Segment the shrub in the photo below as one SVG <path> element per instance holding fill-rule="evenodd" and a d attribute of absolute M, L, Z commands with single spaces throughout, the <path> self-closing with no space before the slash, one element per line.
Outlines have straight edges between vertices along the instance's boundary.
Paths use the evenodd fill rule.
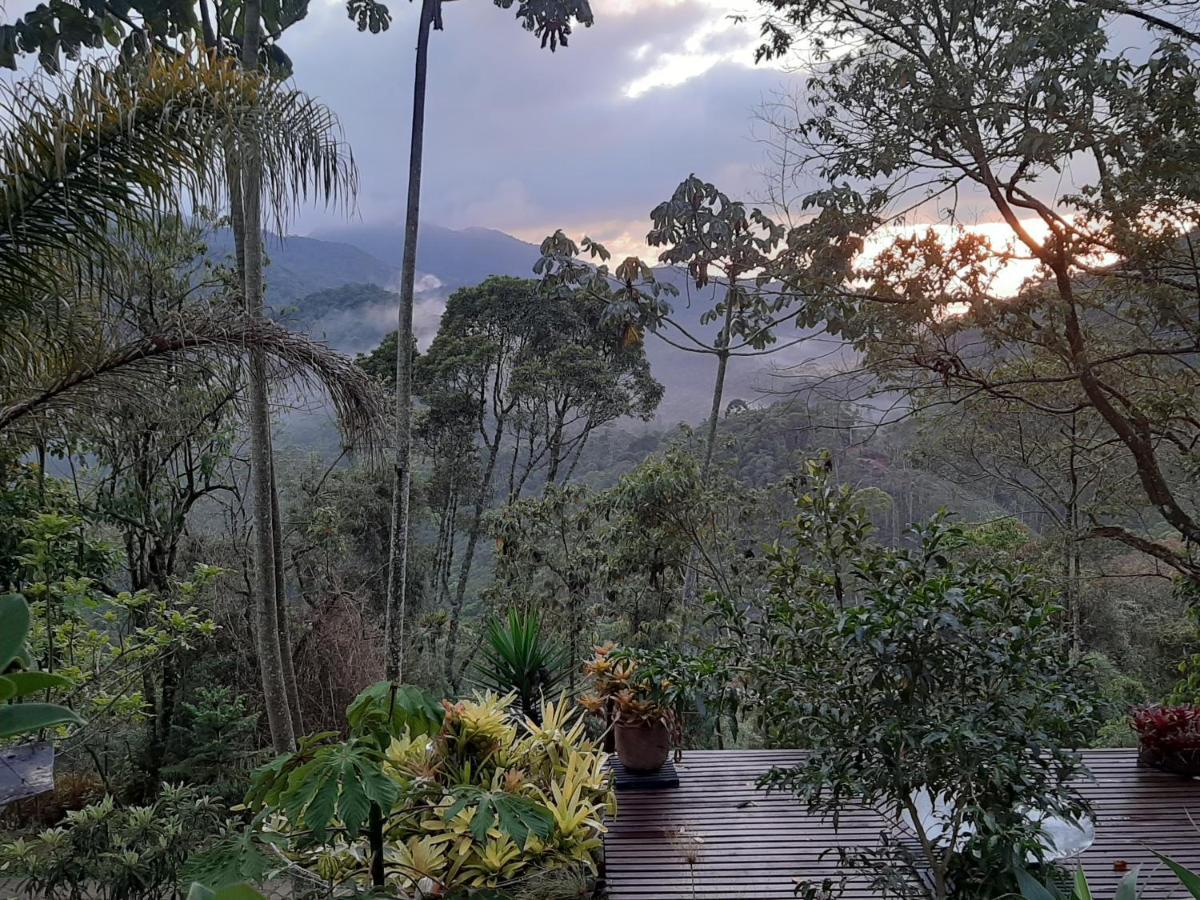
<path fill-rule="evenodd" d="M 258 771 L 246 802 L 257 815 L 260 832 L 228 841 L 193 871 L 205 883 L 261 877 L 263 854 L 244 853 L 247 846 L 266 840 L 281 848 L 294 863 L 316 874 L 333 888 L 388 888 L 406 896 L 453 896 L 462 891 L 514 888 L 558 872 L 570 881 L 579 870 L 594 872 L 603 834 L 603 810 L 614 805 L 603 754 L 586 737 L 583 724 L 564 702 L 543 704 L 541 722 L 512 712 L 513 696 L 486 695 L 468 702 L 435 704 L 414 688 L 395 688 L 385 683 L 366 690 L 348 709 L 350 739 L 338 741 L 328 734 L 306 739 L 296 753 L 281 757 Z M 235 853 L 243 853 L 259 871 L 249 872 L 228 864 Z"/>
<path fill-rule="evenodd" d="M 0 875 L 15 881 L 23 897 L 63 900 L 86 897 L 98 900 L 159 900 L 184 897 L 188 891 L 183 881 L 183 865 L 192 854 L 214 841 L 227 815 L 224 805 L 190 788 L 165 786 L 159 799 L 150 805 L 119 807 L 111 797 L 68 814 L 61 825 L 44 830 L 32 838 L 22 839 L 0 846 Z"/>
<path fill-rule="evenodd" d="M 1143 708 L 1134 712 L 1133 723 L 1142 743 L 1153 748 L 1171 751 L 1200 749 L 1200 707 L 1156 707 Z"/>
<path fill-rule="evenodd" d="M 762 786 L 794 792 L 811 812 L 837 816 L 845 807 L 861 804 L 910 816 L 921 851 L 900 843 L 842 857 L 849 866 L 872 873 L 877 889 L 912 896 L 1001 896 L 1016 886 L 1002 874 L 1027 852 L 1039 853 L 1037 830 L 1025 813 L 1032 809 L 1074 818 L 1086 810 L 1070 784 L 1083 768 L 1073 748 L 1086 746 L 1095 726 L 1094 689 L 1085 663 L 1071 660 L 1059 624 L 1061 612 L 1032 577 L 983 561 L 959 563 L 963 533 L 939 518 L 912 531 L 910 549 L 886 549 L 871 542 L 865 516 L 849 488 L 831 486 L 825 466 L 816 461 L 801 482 L 792 545 L 773 547 L 771 589 L 751 606 L 716 599 L 713 620 L 722 624 L 720 643 L 730 681 L 742 685 L 741 709 L 755 709 L 773 743 L 812 750 L 803 765 L 770 773 Z M 949 810 L 941 835 L 921 827 L 913 798 L 921 792 L 944 799 Z M 928 872 L 927 886 L 911 873 Z"/>

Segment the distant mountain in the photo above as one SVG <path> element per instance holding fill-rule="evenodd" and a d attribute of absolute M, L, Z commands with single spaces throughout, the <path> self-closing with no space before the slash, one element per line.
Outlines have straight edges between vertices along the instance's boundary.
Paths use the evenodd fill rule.
<path fill-rule="evenodd" d="M 354 224 L 319 231 L 311 237 L 268 238 L 267 302 L 276 317 L 348 354 L 370 351 L 395 328 L 403 234 L 401 226 Z M 422 345 L 435 335 L 446 300 L 455 289 L 478 283 L 490 275 L 533 277 L 533 266 L 539 256 L 538 247 L 501 232 L 482 228 L 453 229 L 423 224 L 418 253 L 418 274 L 414 329 Z M 678 350 L 647 334 L 647 350 L 655 377 L 667 387 L 659 422 L 701 422 L 708 413 L 715 370 L 714 357 Z M 742 357 L 731 361 L 724 391 L 725 403 L 736 398 L 752 403 L 766 394 L 769 367 L 791 366 L 831 351 L 830 345 L 802 343 L 766 358 Z M 681 271 L 662 269 L 657 276 L 676 285 L 681 293 L 671 301 L 677 317 L 693 335 L 710 335 L 718 326 L 700 324 L 701 313 L 713 304 L 712 288 L 697 292 Z M 210 238 L 210 252 L 218 258 L 232 254 L 232 236 L 220 231 Z M 796 334 L 781 335 L 781 344 L 796 338 Z"/>
<path fill-rule="evenodd" d="M 436 276 L 450 290 L 479 283 L 490 275 L 507 275 L 517 277 L 532 277 L 534 265 L 540 256 L 539 248 L 500 231 L 483 228 L 452 229 L 429 224 L 422 224 L 418 240 L 417 268 L 419 273 Z M 399 269 L 402 264 L 404 240 L 403 225 L 387 224 L 350 224 L 314 232 L 313 237 L 350 244 Z"/>
<path fill-rule="evenodd" d="M 266 269 L 267 289 L 266 303 L 279 315 L 314 292 L 351 283 L 368 283 L 384 286 L 395 282 L 399 275 L 399 268 L 382 261 L 359 247 L 346 243 L 293 236 L 282 238 L 276 235 L 268 235 L 265 242 L 268 264 Z M 208 235 L 209 254 L 217 260 L 232 256 L 234 248 L 232 233 L 223 229 Z"/>

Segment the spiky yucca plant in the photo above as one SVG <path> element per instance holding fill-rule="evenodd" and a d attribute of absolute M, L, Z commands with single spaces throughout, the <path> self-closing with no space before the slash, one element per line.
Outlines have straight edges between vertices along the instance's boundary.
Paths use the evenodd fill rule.
<path fill-rule="evenodd" d="M 551 699 L 570 674 L 565 650 L 552 644 L 542 635 L 539 617 L 534 613 L 522 613 L 511 609 L 506 619 L 493 618 L 486 626 L 486 640 L 476 667 L 475 679 L 478 684 L 501 695 L 514 693 L 524 715 L 538 723 L 542 703 Z"/>

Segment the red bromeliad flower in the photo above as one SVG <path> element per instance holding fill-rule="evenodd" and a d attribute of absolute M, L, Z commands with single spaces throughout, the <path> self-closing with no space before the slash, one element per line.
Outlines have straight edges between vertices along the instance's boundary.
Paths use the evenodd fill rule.
<path fill-rule="evenodd" d="M 1200 707 L 1185 706 L 1181 707 L 1166 707 L 1152 706 L 1135 710 L 1132 715 L 1134 729 L 1138 732 L 1142 743 L 1147 748 L 1165 751 L 1200 750 Z"/>

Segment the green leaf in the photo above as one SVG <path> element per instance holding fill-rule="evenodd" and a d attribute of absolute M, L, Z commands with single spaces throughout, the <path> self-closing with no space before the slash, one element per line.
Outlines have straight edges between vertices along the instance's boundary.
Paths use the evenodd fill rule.
<path fill-rule="evenodd" d="M 9 677 L 0 676 L 0 702 L 4 702 L 16 695 L 16 686 Z"/>
<path fill-rule="evenodd" d="M 20 655 L 29 627 L 29 609 L 24 597 L 18 594 L 0 595 L 0 671 L 4 670 L 16 658 Z"/>
<path fill-rule="evenodd" d="M 1076 872 L 1074 883 L 1074 900 L 1093 900 L 1093 896 L 1084 870 L 1080 867 Z"/>
<path fill-rule="evenodd" d="M 309 762 L 293 771 L 288 780 L 288 787 L 280 794 L 280 802 L 286 815 L 295 824 L 311 830 L 318 839 L 325 834 L 336 816 L 352 839 L 358 835 L 367 819 L 372 801 L 384 809 L 390 809 L 398 795 L 399 787 L 382 773 L 382 753 L 368 740 L 359 739 L 320 748 Z"/>
<path fill-rule="evenodd" d="M 1022 898 L 1026 900 L 1061 900 L 1061 895 L 1056 891 L 1038 881 L 1028 872 L 1022 869 L 1018 869 L 1016 875 Z"/>
<path fill-rule="evenodd" d="M 214 845 L 192 856 L 184 868 L 185 877 L 195 881 L 192 889 L 201 888 L 218 891 L 237 887 L 246 882 L 263 882 L 279 865 L 260 848 L 261 842 L 269 839 L 253 826 L 242 832 L 234 832 L 223 838 Z"/>
<path fill-rule="evenodd" d="M 51 673 L 33 671 L 35 672 L 19 672 L 10 674 L 4 677 L 15 686 L 15 693 L 9 696 L 18 697 L 25 697 L 48 689 L 61 688 L 70 688 L 73 684 L 72 680 L 63 676 Z"/>
<path fill-rule="evenodd" d="M 54 704 L 42 703 L 23 703 L 0 706 L 0 737 L 10 737 L 36 731 L 43 728 L 64 724 L 83 724 L 83 720 L 78 715 L 68 708 Z"/>
<path fill-rule="evenodd" d="M 360 735 L 370 734 L 376 737 L 381 750 L 385 750 L 392 737 L 399 737 L 407 729 L 411 737 L 436 734 L 440 730 L 444 716 L 444 709 L 434 697 L 422 689 L 408 685 L 394 685 L 390 682 L 379 682 L 363 690 L 347 708 L 347 719 L 353 734 Z"/>
<path fill-rule="evenodd" d="M 1193 898 L 1200 900 L 1200 875 L 1190 870 L 1173 860 L 1159 853 L 1154 854 L 1161 861 L 1178 877 L 1180 881 L 1187 889 Z"/>
<path fill-rule="evenodd" d="M 1137 900 L 1138 891 L 1137 886 L 1137 882 L 1139 874 L 1139 868 L 1135 868 L 1122 880 L 1114 896 L 1114 900 Z"/>
<path fill-rule="evenodd" d="M 550 837 L 554 827 L 554 817 L 544 807 L 525 797 L 505 792 L 487 792 L 474 787 L 464 787 L 456 791 L 458 797 L 443 816 L 447 822 L 468 806 L 478 804 L 470 825 L 471 834 L 478 844 L 486 843 L 489 829 L 495 827 L 511 837 L 518 846 L 523 846 L 531 833 L 542 839 Z"/>

